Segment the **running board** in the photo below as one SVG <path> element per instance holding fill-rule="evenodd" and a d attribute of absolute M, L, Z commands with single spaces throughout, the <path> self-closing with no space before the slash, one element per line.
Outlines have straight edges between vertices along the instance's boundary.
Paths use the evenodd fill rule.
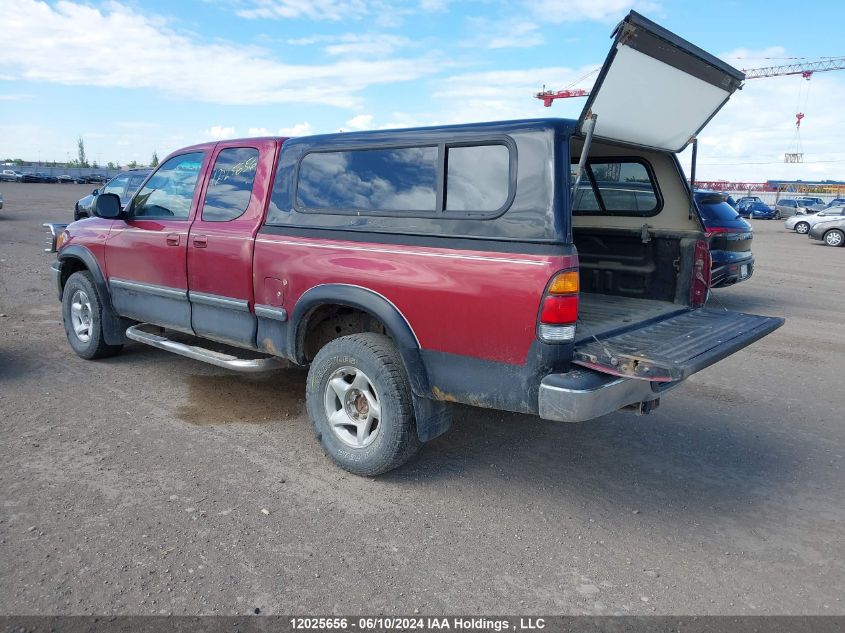
<path fill-rule="evenodd" d="M 253 373 L 273 370 L 285 367 L 284 361 L 273 357 L 256 359 L 244 359 L 197 346 L 181 343 L 144 329 L 144 327 L 161 329 L 156 326 L 148 324 L 140 324 L 129 327 L 126 331 L 126 335 L 129 339 L 189 358 L 205 362 L 220 367 L 244 373 Z"/>

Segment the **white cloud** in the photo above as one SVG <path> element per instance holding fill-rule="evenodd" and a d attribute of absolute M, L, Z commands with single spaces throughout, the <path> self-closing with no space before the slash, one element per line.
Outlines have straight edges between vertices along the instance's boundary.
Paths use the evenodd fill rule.
<path fill-rule="evenodd" d="M 568 22 L 594 21 L 605 22 L 611 22 L 622 18 L 630 9 L 635 8 L 643 12 L 652 13 L 659 11 L 659 6 L 656 2 L 649 0 L 524 0 L 523 4 L 537 19 L 541 19 L 545 23 L 558 24 Z"/>
<path fill-rule="evenodd" d="M 465 47 L 484 47 L 492 49 L 509 48 L 527 48 L 542 44 L 544 40 L 539 30 L 539 26 L 534 22 L 518 19 L 508 19 L 497 21 L 492 21 L 485 18 L 468 18 L 468 25 L 474 35 L 461 44 Z"/>
<path fill-rule="evenodd" d="M 298 123 L 290 127 L 283 127 L 278 130 L 278 136 L 290 137 L 305 136 L 314 133 L 312 126 L 309 122 L 301 122 L 303 123 Z"/>
<path fill-rule="evenodd" d="M 372 129 L 372 125 L 374 117 L 370 114 L 362 114 L 354 117 L 346 122 L 347 127 L 353 130 L 357 130 Z"/>
<path fill-rule="evenodd" d="M 336 21 L 348 18 L 360 17 L 367 13 L 367 3 L 360 0 L 252 0 L 251 7 L 247 9 L 238 10 L 237 14 L 243 17 L 251 19 L 285 19 L 306 18 L 314 20 L 325 20 Z"/>
<path fill-rule="evenodd" d="M 255 137 L 270 136 L 273 134 L 265 127 L 249 127 L 248 130 L 248 137 Z"/>
<path fill-rule="evenodd" d="M 343 107 L 358 107 L 362 102 L 359 92 L 371 85 L 396 83 L 422 77 L 439 70 L 440 66 L 430 55 L 413 59 L 393 58 L 387 59 L 346 57 L 326 65 L 286 64 L 271 57 L 265 50 L 231 43 L 202 43 L 193 35 L 175 32 L 164 18 L 140 13 L 131 7 L 113 2 L 104 10 L 65 0 L 54 5 L 34 0 L 19 0 L 4 6 L 4 28 L 16 36 L 5 40 L 0 50 L 0 65 L 17 79 L 72 85 L 158 90 L 168 95 L 192 100 L 235 105 L 252 105 L 293 102 L 328 104 Z M 102 59 L 132 59 L 132 71 L 123 73 L 103 72 Z"/>
<path fill-rule="evenodd" d="M 223 140 L 233 138 L 236 136 L 236 131 L 234 127 L 227 127 L 216 125 L 202 132 L 207 136 L 217 140 Z"/>
<path fill-rule="evenodd" d="M 34 96 L 30 94 L 20 93 L 9 93 L 5 94 L 0 94 L 0 101 L 21 101 L 30 99 Z"/>

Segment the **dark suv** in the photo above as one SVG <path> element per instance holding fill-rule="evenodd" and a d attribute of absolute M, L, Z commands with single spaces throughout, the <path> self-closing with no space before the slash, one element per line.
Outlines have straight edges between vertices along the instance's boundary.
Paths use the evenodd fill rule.
<path fill-rule="evenodd" d="M 91 195 L 86 196 L 78 201 L 75 205 L 74 214 L 74 221 L 93 216 L 93 209 L 98 195 L 104 193 L 112 193 L 118 195 L 121 201 L 121 206 L 125 206 L 153 170 L 147 169 L 134 169 L 120 174 L 103 186 L 94 190 Z"/>
<path fill-rule="evenodd" d="M 727 201 L 725 194 L 709 191 L 696 191 L 694 197 L 699 214 L 705 227 L 709 242 L 712 262 L 711 271 L 711 283 L 713 288 L 724 287 L 748 279 L 753 273 L 754 260 L 751 247 L 753 237 L 752 228 Z"/>

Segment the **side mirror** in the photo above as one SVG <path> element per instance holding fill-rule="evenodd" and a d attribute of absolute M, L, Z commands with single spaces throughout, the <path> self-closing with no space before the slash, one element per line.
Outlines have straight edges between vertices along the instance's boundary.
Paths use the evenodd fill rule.
<path fill-rule="evenodd" d="M 108 193 L 99 195 L 96 199 L 94 211 L 98 217 L 109 219 L 119 219 L 122 215 L 121 203 L 119 196 L 115 194 Z"/>
<path fill-rule="evenodd" d="M 99 193 L 99 189 L 94 189 L 92 193 L 92 195 L 97 196 Z"/>

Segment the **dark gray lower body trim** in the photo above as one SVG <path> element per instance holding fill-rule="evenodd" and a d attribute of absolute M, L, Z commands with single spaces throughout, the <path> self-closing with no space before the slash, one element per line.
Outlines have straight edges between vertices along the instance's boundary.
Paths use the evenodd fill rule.
<path fill-rule="evenodd" d="M 115 278 L 111 278 L 108 282 L 113 289 L 120 289 L 144 293 L 165 298 L 187 300 L 187 291 L 169 287 L 126 280 Z"/>
<path fill-rule="evenodd" d="M 282 308 L 266 305 L 256 305 L 254 309 L 256 316 L 266 318 L 272 319 L 283 322 L 287 321 L 288 316 L 286 310 Z"/>
<path fill-rule="evenodd" d="M 188 299 L 194 304 L 198 304 L 238 311 L 243 312 L 249 312 L 249 301 L 193 291 L 188 291 Z"/>

